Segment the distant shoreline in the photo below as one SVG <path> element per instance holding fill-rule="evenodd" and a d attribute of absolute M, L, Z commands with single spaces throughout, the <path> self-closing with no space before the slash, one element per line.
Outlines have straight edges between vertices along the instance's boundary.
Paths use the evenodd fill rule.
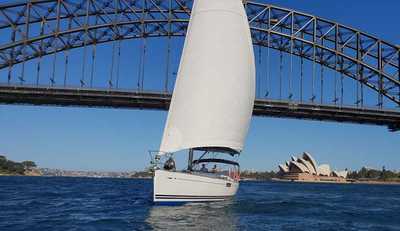
<path fill-rule="evenodd" d="M 4 173 L 0 173 L 0 176 L 28 176 L 26 175 L 22 175 L 14 174 L 10 174 L 6 173 L 8 174 Z"/>
<path fill-rule="evenodd" d="M 351 182 L 349 183 L 360 184 L 373 184 L 380 185 L 378 184 L 385 185 L 400 185 L 400 182 L 396 181 L 357 181 L 355 182 Z"/>
<path fill-rule="evenodd" d="M 294 181 L 276 178 L 267 179 L 245 178 L 240 180 L 243 182 L 253 181 L 260 182 L 271 181 L 278 182 L 301 183 L 312 183 L 335 184 L 357 184 L 380 185 L 400 185 L 400 181 L 388 181 L 366 180 L 350 180 L 341 182 L 331 181 L 308 181 L 294 180 Z M 38 175 L 26 175 L 8 174 L 0 173 L 0 177 L 12 176 L 13 177 L 52 177 L 50 178 L 57 177 L 80 178 L 86 178 L 103 179 L 101 178 L 108 179 L 152 179 L 152 177 L 109 177 L 103 176 L 105 177 L 85 176 L 60 176 Z"/>
<path fill-rule="evenodd" d="M 331 181 L 308 181 L 294 180 L 294 181 L 276 178 L 272 178 L 271 181 L 283 182 L 306 183 L 318 183 L 337 184 L 359 184 L 378 185 L 400 185 L 400 182 L 398 181 L 386 181 L 368 180 L 361 180 L 363 181 L 357 180 L 349 180 L 341 182 Z"/>
<path fill-rule="evenodd" d="M 104 176 L 104 177 L 86 176 L 59 176 L 41 175 L 25 175 L 7 174 L 1 174 L 0 172 L 0 177 L 4 176 L 21 177 L 47 177 L 51 178 L 58 177 L 77 178 L 89 178 L 100 179 L 104 178 L 109 179 L 152 179 L 152 177 L 113 177 L 109 176 L 109 177 Z"/>

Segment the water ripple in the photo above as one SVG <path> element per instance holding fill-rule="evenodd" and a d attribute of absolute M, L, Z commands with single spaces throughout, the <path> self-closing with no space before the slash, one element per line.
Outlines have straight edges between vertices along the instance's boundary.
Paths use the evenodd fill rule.
<path fill-rule="evenodd" d="M 154 206 L 151 200 L 152 182 L 148 180 L 118 179 L 65 178 L 27 177 L 0 177 L 0 230 L 124 230 L 400 230 L 399 212 L 400 208 L 400 186 L 312 184 L 275 182 L 242 182 L 238 194 L 234 200 L 224 202 L 187 204 L 180 206 Z"/>

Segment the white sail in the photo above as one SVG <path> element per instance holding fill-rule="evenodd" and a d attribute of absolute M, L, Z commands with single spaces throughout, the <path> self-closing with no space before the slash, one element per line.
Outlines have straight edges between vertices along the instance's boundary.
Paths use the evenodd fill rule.
<path fill-rule="evenodd" d="M 243 148 L 244 141 L 247 133 L 252 113 L 255 96 L 255 70 L 253 49 L 247 17 L 241 0 L 195 0 L 192 11 L 171 103 L 160 148 L 161 153 L 169 153 L 191 148 L 208 147 L 218 147 L 230 149 L 240 152 Z"/>

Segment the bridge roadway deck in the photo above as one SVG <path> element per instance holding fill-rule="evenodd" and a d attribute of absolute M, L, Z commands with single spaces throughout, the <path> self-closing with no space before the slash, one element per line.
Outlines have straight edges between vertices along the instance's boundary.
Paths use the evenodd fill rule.
<path fill-rule="evenodd" d="M 65 88 L 28 86 L 10 86 L 0 85 L 0 104 L 7 104 L 47 105 L 56 106 L 75 106 L 143 109 L 168 110 L 171 97 L 171 93 L 153 92 L 139 92 L 110 89 Z M 387 126 L 391 132 L 400 130 L 400 111 L 380 109 L 359 108 L 346 106 L 324 105 L 304 103 L 298 103 L 291 101 L 281 101 L 261 99 L 255 100 L 253 115 L 258 116 L 265 116 L 302 119 L 354 123 Z"/>

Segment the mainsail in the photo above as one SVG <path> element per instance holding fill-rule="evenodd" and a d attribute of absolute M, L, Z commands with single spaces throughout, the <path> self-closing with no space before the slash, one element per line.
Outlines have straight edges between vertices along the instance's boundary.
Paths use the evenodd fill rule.
<path fill-rule="evenodd" d="M 252 113 L 255 96 L 255 70 L 253 49 L 248 20 L 241 0 L 195 0 L 192 11 L 174 90 L 160 148 L 161 153 L 170 153 L 185 149 L 210 147 L 230 149 L 236 152 L 241 152 L 248 129 Z"/>

